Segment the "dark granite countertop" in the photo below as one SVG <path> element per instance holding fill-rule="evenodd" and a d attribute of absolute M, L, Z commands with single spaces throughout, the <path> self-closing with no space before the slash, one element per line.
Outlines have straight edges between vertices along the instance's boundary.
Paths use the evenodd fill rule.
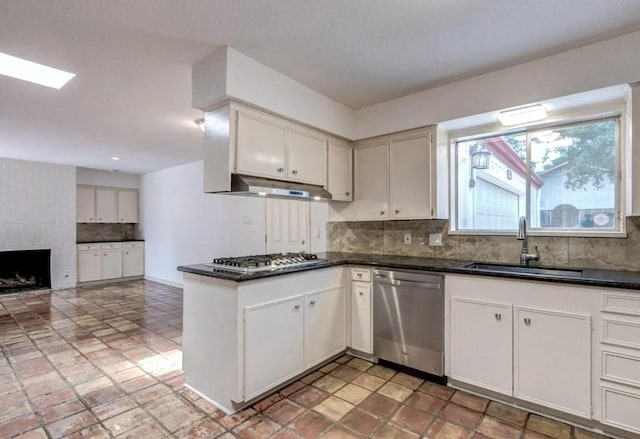
<path fill-rule="evenodd" d="M 561 269 L 577 269 L 583 271 L 581 277 L 563 277 L 538 274 L 528 274 L 480 271 L 464 267 L 472 262 L 442 259 L 386 255 L 328 252 L 317 254 L 321 258 L 326 258 L 326 262 L 309 266 L 279 269 L 254 273 L 236 273 L 212 268 L 204 264 L 189 265 L 177 267 L 179 271 L 213 277 L 238 282 L 254 280 L 318 269 L 342 265 L 353 265 L 427 271 L 431 272 L 463 274 L 547 282 L 640 290 L 640 272 L 593 269 L 585 269 L 578 267 L 557 267 Z"/>
<path fill-rule="evenodd" d="M 86 244 L 99 243 L 120 242 L 144 242 L 144 240 L 142 239 L 108 239 L 106 240 L 99 240 L 81 241 L 77 241 L 77 244 Z"/>

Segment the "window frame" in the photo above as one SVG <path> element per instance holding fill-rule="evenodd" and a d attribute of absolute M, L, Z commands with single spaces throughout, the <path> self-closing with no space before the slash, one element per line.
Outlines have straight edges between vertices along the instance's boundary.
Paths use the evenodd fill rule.
<path fill-rule="evenodd" d="M 527 164 L 530 163 L 531 155 L 530 144 L 532 132 L 549 129 L 556 129 L 574 125 L 605 120 L 615 120 L 617 124 L 616 137 L 617 147 L 615 159 L 615 173 L 616 177 L 614 206 L 615 212 L 615 225 L 613 229 L 607 230 L 600 229 L 591 231 L 585 229 L 573 230 L 554 228 L 528 228 L 528 235 L 532 236 L 569 237 L 592 237 L 623 238 L 627 237 L 625 216 L 626 184 L 626 169 L 623 165 L 627 152 L 627 129 L 626 113 L 624 105 L 618 103 L 595 108 L 585 109 L 571 112 L 557 113 L 538 123 L 509 127 L 505 127 L 500 124 L 493 124 L 473 127 L 449 132 L 450 181 L 449 224 L 449 235 L 460 235 L 512 236 L 517 232 L 517 228 L 511 229 L 457 229 L 459 184 L 458 177 L 458 152 L 457 143 L 483 138 L 519 133 L 525 133 L 527 142 L 526 157 Z M 526 165 L 526 198 L 525 215 L 529 225 L 531 212 L 530 166 Z"/>

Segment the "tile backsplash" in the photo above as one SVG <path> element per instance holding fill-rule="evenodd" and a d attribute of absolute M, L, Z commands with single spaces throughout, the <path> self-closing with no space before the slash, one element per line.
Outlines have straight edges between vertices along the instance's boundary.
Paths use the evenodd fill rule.
<path fill-rule="evenodd" d="M 125 223 L 127 224 L 115 223 L 108 224 L 100 223 L 78 223 L 76 229 L 76 242 L 92 242 L 118 240 L 135 239 L 136 233 L 135 224 Z"/>
<path fill-rule="evenodd" d="M 328 251 L 413 256 L 471 261 L 518 263 L 522 243 L 513 236 L 460 235 L 448 235 L 449 225 L 448 220 L 409 220 L 403 221 L 353 222 L 331 222 L 327 224 Z M 542 264 L 546 265 L 640 271 L 640 217 L 628 217 L 626 220 L 627 238 L 533 237 L 529 236 L 529 249 L 538 244 Z M 442 246 L 429 246 L 429 236 L 433 233 L 442 233 Z M 412 244 L 404 244 L 404 233 L 412 233 Z"/>

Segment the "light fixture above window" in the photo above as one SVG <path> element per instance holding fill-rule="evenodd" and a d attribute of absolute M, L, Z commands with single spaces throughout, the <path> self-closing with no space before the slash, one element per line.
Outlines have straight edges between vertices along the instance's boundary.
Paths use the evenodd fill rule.
<path fill-rule="evenodd" d="M 194 121 L 198 126 L 201 130 L 203 133 L 205 130 L 205 122 L 203 118 L 199 118 L 201 119 L 197 119 Z"/>
<path fill-rule="evenodd" d="M 52 88 L 59 89 L 63 86 L 76 75 L 71 73 L 9 55 L 0 52 L 0 74 L 8 76 Z"/>
<path fill-rule="evenodd" d="M 498 115 L 498 119 L 503 126 L 520 125 L 545 119 L 547 116 L 546 108 L 540 104 L 517 108 L 510 110 L 501 111 Z"/>

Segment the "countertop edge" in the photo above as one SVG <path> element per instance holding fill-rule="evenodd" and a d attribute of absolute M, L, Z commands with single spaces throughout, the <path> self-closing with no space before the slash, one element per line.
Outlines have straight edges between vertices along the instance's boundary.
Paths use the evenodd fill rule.
<path fill-rule="evenodd" d="M 584 269 L 584 278 L 569 277 L 565 278 L 545 275 L 481 271 L 465 268 L 469 262 L 465 261 L 441 260 L 429 259 L 422 263 L 413 258 L 413 263 L 407 263 L 388 261 L 378 261 L 374 260 L 377 255 L 368 260 L 346 256 L 330 259 L 325 263 L 309 266 L 289 268 L 271 271 L 246 274 L 217 270 L 202 264 L 178 266 L 178 271 L 237 282 L 243 282 L 263 279 L 324 268 L 348 265 L 422 271 L 446 274 L 456 274 L 524 280 L 562 284 L 624 289 L 635 290 L 640 290 L 640 273 L 611 270 Z M 615 279 L 607 278 L 607 276 L 636 277 L 638 279 Z M 436 260 L 440 264 L 432 264 Z"/>

